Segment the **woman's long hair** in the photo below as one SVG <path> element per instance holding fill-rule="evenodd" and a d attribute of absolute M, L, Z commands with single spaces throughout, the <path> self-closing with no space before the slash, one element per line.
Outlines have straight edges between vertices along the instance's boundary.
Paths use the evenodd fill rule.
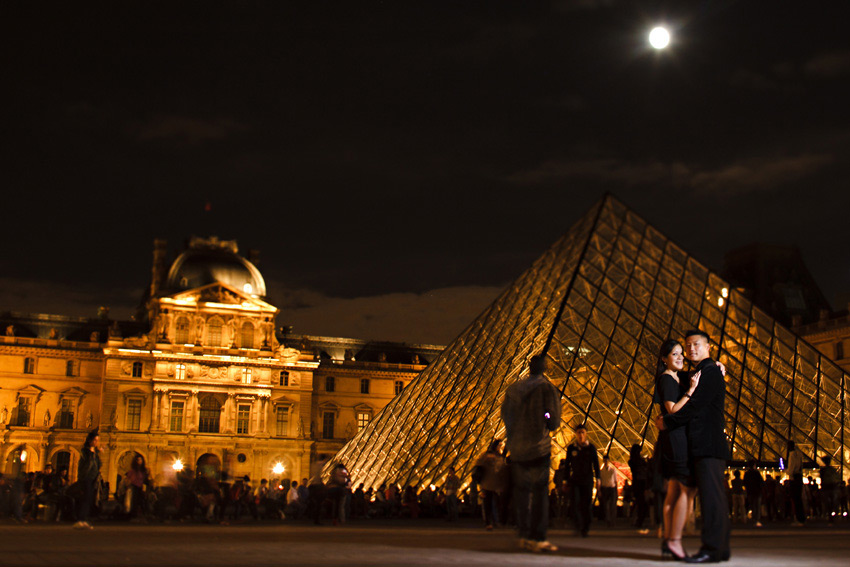
<path fill-rule="evenodd" d="M 665 372 L 667 368 L 664 358 L 668 357 L 676 346 L 681 346 L 681 344 L 678 340 L 672 339 L 667 339 L 662 345 L 660 349 L 657 366 L 656 374 L 656 378 L 660 377 Z"/>
<path fill-rule="evenodd" d="M 88 433 L 84 442 L 83 449 L 84 453 L 90 449 L 95 437 L 99 437 L 99 430 L 100 429 L 96 428 Z"/>
<path fill-rule="evenodd" d="M 131 462 L 131 469 L 136 470 L 134 471 L 140 472 L 147 473 L 146 464 L 145 458 L 140 454 L 136 453 Z M 138 460 L 141 460 L 141 462 L 137 463 Z"/>

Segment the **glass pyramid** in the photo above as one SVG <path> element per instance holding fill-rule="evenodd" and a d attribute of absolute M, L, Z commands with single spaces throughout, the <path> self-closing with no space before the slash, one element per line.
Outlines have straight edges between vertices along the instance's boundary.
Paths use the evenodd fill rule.
<path fill-rule="evenodd" d="M 643 444 L 645 455 L 651 452 L 658 432 L 649 420 L 658 410 L 651 404 L 659 345 L 668 337 L 682 337 L 687 329 L 698 327 L 712 336 L 712 354 L 727 366 L 727 431 L 736 461 L 755 460 L 777 463 L 786 456 L 786 440 L 793 439 L 809 459 L 831 454 L 834 463 L 849 461 L 850 428 L 844 403 L 848 376 L 834 363 L 777 322 L 609 194 L 600 201 L 489 306 L 460 336 L 365 428 L 342 449 L 333 461 L 346 463 L 355 484 L 377 487 L 385 481 L 420 487 L 442 483 L 451 465 L 463 479 L 469 477 L 475 461 L 493 438 L 505 436 L 499 409 L 507 386 L 524 375 L 530 355 L 545 351 L 549 359 L 549 378 L 563 394 L 563 427 L 554 435 L 553 462 L 565 454 L 576 424 L 586 422 L 591 441 L 613 461 L 626 462 L 631 444 Z"/>

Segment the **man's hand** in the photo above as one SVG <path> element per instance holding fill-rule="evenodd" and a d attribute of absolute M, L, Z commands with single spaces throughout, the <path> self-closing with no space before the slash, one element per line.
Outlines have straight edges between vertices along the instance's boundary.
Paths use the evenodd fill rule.
<path fill-rule="evenodd" d="M 664 424 L 663 417 L 664 416 L 658 416 L 655 421 L 656 427 L 660 430 L 664 430 L 666 429 Z"/>

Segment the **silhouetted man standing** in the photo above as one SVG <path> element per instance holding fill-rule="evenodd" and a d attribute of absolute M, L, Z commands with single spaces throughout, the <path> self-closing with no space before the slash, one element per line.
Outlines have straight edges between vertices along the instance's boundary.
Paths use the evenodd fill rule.
<path fill-rule="evenodd" d="M 551 448 L 550 432 L 556 430 L 560 424 L 561 416 L 560 394 L 545 377 L 546 361 L 544 355 L 535 355 L 530 359 L 528 376 L 514 383 L 507 389 L 501 411 L 507 434 L 506 444 L 511 458 L 511 470 L 514 486 L 514 499 L 517 509 L 517 521 L 521 547 L 537 552 L 546 551 L 556 551 L 557 547 L 545 540 L 548 527 L 548 494 Z"/>
<path fill-rule="evenodd" d="M 699 492 L 703 512 L 702 545 L 698 553 L 685 559 L 690 563 L 711 563 L 728 560 L 730 556 L 730 528 L 729 511 L 723 475 L 730 453 L 725 434 L 725 402 L 726 386 L 721 370 L 710 356 L 709 336 L 701 330 L 692 330 L 686 333 L 685 344 L 686 357 L 695 365 L 695 370 L 701 372 L 700 382 L 689 402 L 678 411 L 658 418 L 657 424 L 661 430 L 687 426 L 688 447 Z"/>

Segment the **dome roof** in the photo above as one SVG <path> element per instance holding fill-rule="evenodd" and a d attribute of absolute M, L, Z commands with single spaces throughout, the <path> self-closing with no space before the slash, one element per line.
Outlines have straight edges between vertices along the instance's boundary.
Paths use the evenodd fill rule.
<path fill-rule="evenodd" d="M 259 296 L 266 296 L 266 288 L 264 280 L 258 269 L 246 259 L 239 255 L 235 241 L 220 241 L 214 237 L 207 239 L 193 238 L 187 250 L 179 255 L 170 268 L 167 278 L 166 287 L 172 291 L 180 291 L 197 288 L 214 283 L 223 283 L 244 292 Z"/>

